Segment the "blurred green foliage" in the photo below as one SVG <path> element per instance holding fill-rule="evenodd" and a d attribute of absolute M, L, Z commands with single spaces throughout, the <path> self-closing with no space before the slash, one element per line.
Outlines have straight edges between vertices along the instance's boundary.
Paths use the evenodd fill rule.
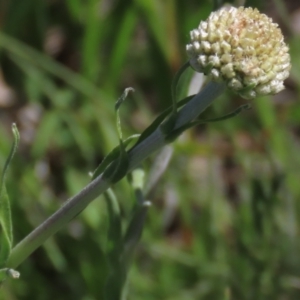
<path fill-rule="evenodd" d="M 190 30 L 198 25 L 220 1 L 140 0 L 65 0 L 31 1 L 3 0 L 0 5 L 0 166 L 4 164 L 12 139 L 10 130 L 11 122 L 16 122 L 20 130 L 21 144 L 8 176 L 7 189 L 11 198 L 15 244 L 53 212 L 70 196 L 82 189 L 90 180 L 88 174 L 118 142 L 113 104 L 126 87 L 131 86 L 137 90 L 120 109 L 125 136 L 142 131 L 153 119 L 156 114 L 171 104 L 170 83 L 175 73 L 186 59 L 185 46 Z M 186 133 L 174 144 L 175 150 L 171 164 L 151 198 L 153 205 L 149 212 L 142 239 L 137 251 L 127 287 L 128 299 L 167 299 L 171 300 L 200 299 L 270 299 L 291 300 L 300 298 L 300 245 L 299 240 L 300 219 L 300 152 L 299 57 L 300 38 L 282 9 L 290 14 L 289 5 L 277 0 L 265 2 L 263 10 L 281 24 L 291 49 L 293 69 L 285 91 L 274 97 L 266 97 L 253 101 L 253 109 L 225 122 L 206 125 Z M 79 299 L 86 300 L 101 299 L 108 272 L 108 265 L 103 251 L 107 248 L 108 223 L 107 208 L 101 196 L 19 267 L 21 278 L 15 281 L 8 281 L 0 291 L 4 300 L 25 299 Z M 133 204 L 133 192 L 124 179 L 114 189 L 121 205 L 122 225 L 127 226 Z M 231 111 L 245 101 L 229 93 L 221 98 L 204 114 L 208 117 L 218 116 Z M 248 6 L 261 5 L 262 1 L 247 1 Z M 144 167 L 147 171 L 151 163 L 147 162 Z"/>

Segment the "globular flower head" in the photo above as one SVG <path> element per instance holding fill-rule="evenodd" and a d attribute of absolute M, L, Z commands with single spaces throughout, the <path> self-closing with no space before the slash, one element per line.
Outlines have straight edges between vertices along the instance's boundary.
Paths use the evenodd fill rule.
<path fill-rule="evenodd" d="M 190 59 L 190 64 L 195 70 L 210 76 L 214 80 L 221 81 L 225 81 L 228 87 L 239 94 L 243 97 L 249 99 L 254 98 L 260 95 L 274 94 L 284 89 L 284 80 L 289 76 L 290 64 L 290 56 L 282 34 L 277 24 L 272 21 L 272 19 L 261 13 L 256 9 L 240 7 L 238 8 L 231 7 L 229 8 L 223 8 L 215 12 L 211 13 L 207 20 L 201 22 L 198 28 L 190 31 L 191 41 L 186 47 L 187 53 Z"/>

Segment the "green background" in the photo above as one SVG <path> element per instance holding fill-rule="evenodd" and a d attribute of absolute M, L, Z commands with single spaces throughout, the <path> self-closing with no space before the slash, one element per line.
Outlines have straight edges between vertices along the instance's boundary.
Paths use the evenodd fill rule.
<path fill-rule="evenodd" d="M 21 135 L 21 144 L 9 171 L 7 187 L 11 199 L 15 244 L 89 182 L 88 173 L 94 170 L 104 157 L 118 142 L 115 124 L 114 103 L 127 86 L 135 87 L 136 92 L 127 99 L 120 111 L 124 136 L 142 132 L 160 111 L 171 104 L 170 86 L 174 74 L 186 60 L 185 45 L 189 39 L 189 31 L 208 16 L 214 6 L 213 1 L 175 0 L 47 0 L 3 0 L 0 5 L 0 166 L 4 165 L 12 140 L 11 123 L 16 121 Z M 128 299 L 162 300 L 217 299 L 278 299 L 283 300 L 300 299 L 300 246 L 299 239 L 300 219 L 300 106 L 299 102 L 300 72 L 300 33 L 294 27 L 297 5 L 283 1 L 265 1 L 264 7 L 259 7 L 261 1 L 247 1 L 247 6 L 258 7 L 280 24 L 290 49 L 292 64 L 291 76 L 286 82 L 286 90 L 275 96 L 261 98 L 251 101 L 252 109 L 224 122 L 200 126 L 183 134 L 173 145 L 174 152 L 170 165 L 151 196 L 153 202 L 128 280 Z M 100 197 L 83 212 L 27 259 L 18 269 L 21 273 L 21 279 L 7 281 L 0 291 L 0 297 L 6 300 L 23 299 L 81 299 L 86 300 L 101 299 L 107 273 L 107 265 L 103 251 L 107 245 L 108 217 L 104 200 Z M 204 114 L 206 118 L 220 116 L 233 110 L 246 101 L 228 92 L 217 100 Z M 113 187 L 121 205 L 123 226 L 128 221 L 134 201 L 132 190 L 125 179 Z M 143 165 L 146 171 L 151 167 L 151 158 Z"/>

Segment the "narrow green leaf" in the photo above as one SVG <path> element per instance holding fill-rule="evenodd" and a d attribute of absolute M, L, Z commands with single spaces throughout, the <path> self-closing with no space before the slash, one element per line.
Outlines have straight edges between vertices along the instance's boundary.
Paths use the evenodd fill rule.
<path fill-rule="evenodd" d="M 177 114 L 177 91 L 179 83 L 179 81 L 184 72 L 190 67 L 190 61 L 186 61 L 180 68 L 176 73 L 172 82 L 171 88 L 172 100 L 172 112 L 168 119 L 161 126 L 162 132 L 165 133 L 169 133 L 174 127 L 176 122 Z"/>
<path fill-rule="evenodd" d="M 122 236 L 121 221 L 120 208 L 116 197 L 112 190 L 113 189 L 108 189 L 104 194 L 104 196 L 108 210 L 109 220 L 109 224 L 108 237 L 109 245 L 108 253 L 110 258 L 116 258 L 116 256 L 119 256 L 122 251 Z"/>
<path fill-rule="evenodd" d="M 190 65 L 189 61 L 188 61 L 181 67 L 175 75 L 173 80 L 172 83 L 171 89 L 172 91 L 172 96 L 173 110 L 176 111 L 177 105 L 177 87 L 180 79 L 185 70 L 187 70 L 187 69 Z"/>
<path fill-rule="evenodd" d="M 122 141 L 122 137 L 121 122 L 119 114 L 119 111 L 120 107 L 127 97 L 130 91 L 133 92 L 134 92 L 134 89 L 131 87 L 127 88 L 126 88 L 123 93 L 117 101 L 115 105 L 115 109 L 116 113 L 117 129 L 120 141 Z"/>
<path fill-rule="evenodd" d="M 120 214 L 117 202 L 113 194 L 106 194 L 105 197 L 107 204 L 110 218 L 109 231 L 109 246 L 110 246 L 108 254 L 110 269 L 110 275 L 107 280 L 105 291 L 105 299 L 109 300 L 112 299 L 120 299 L 128 273 L 129 266 L 130 266 L 135 248 L 140 238 L 142 231 L 149 203 L 145 201 L 142 192 L 142 188 L 144 184 L 144 173 L 142 169 L 137 169 L 132 172 L 132 183 L 136 196 L 137 204 L 133 212 L 132 218 L 129 224 L 128 228 L 124 237 L 122 236 L 121 227 Z"/>
<path fill-rule="evenodd" d="M 146 128 L 139 138 L 135 145 L 132 147 L 134 148 L 155 131 L 162 123 L 165 119 L 172 111 L 172 107 L 170 107 L 165 110 L 158 116 L 156 118 L 150 125 L 150 126 Z M 177 107 L 179 108 L 181 107 L 192 99 L 195 95 L 191 95 L 183 99 L 177 103 Z"/>
<path fill-rule="evenodd" d="M 114 42 L 110 56 L 110 63 L 107 69 L 107 78 L 110 83 L 114 85 L 119 81 L 122 74 L 121 70 L 122 70 L 125 63 L 128 58 L 128 54 L 132 41 L 132 37 L 137 27 L 137 22 L 140 16 L 139 13 L 134 4 L 130 5 L 129 3 L 125 6 L 127 7 L 119 18 L 118 27 L 115 31 L 115 38 Z"/>
<path fill-rule="evenodd" d="M 11 236 L 12 232 L 11 215 L 8 195 L 7 194 L 5 186 L 3 185 L 0 192 L 0 268 L 4 267 L 8 258 L 9 257 L 12 245 L 12 238 Z"/>
<path fill-rule="evenodd" d="M 119 156 L 116 160 L 111 163 L 104 172 L 103 177 L 107 180 L 113 183 L 115 183 L 124 177 L 128 171 L 129 163 L 128 155 L 122 141 L 120 139 L 120 143 L 119 150 L 120 148 Z"/>
<path fill-rule="evenodd" d="M 129 163 L 128 156 L 126 149 L 126 147 L 130 141 L 129 139 L 123 141 L 122 135 L 121 122 L 119 114 L 119 110 L 121 105 L 125 100 L 129 92 L 135 90 L 132 87 L 126 88 L 121 96 L 117 101 L 115 105 L 116 117 L 116 124 L 119 137 L 119 146 L 112 151 L 104 160 L 100 166 L 96 170 L 92 178 L 93 178 L 104 171 L 103 177 L 107 180 L 113 183 L 117 182 L 125 176 L 128 170 Z"/>
<path fill-rule="evenodd" d="M 163 54 L 167 62 L 169 58 L 168 55 L 168 47 L 166 47 L 166 43 L 167 29 L 165 25 L 165 17 L 163 8 L 165 3 L 158 0 L 155 1 L 151 0 L 135 0 L 136 5 L 143 16 L 144 21 L 146 22 L 160 50 Z"/>
<path fill-rule="evenodd" d="M 197 120 L 184 125 L 181 127 L 174 130 L 168 135 L 166 139 L 168 142 L 172 142 L 173 141 L 182 133 L 186 130 L 195 126 L 202 124 L 216 122 L 232 118 L 233 117 L 234 117 L 243 111 L 251 108 L 251 106 L 250 104 L 246 104 L 237 108 L 237 109 L 230 113 L 223 116 L 211 119 L 201 120 Z"/>
<path fill-rule="evenodd" d="M 118 202 L 112 190 L 108 189 L 104 194 L 108 210 L 109 218 L 108 242 L 107 257 L 109 269 L 109 275 L 106 282 L 104 293 L 104 299 L 120 299 L 120 294 L 121 296 L 123 286 L 126 278 L 124 271 L 120 263 L 120 259 L 123 252 L 123 247 L 122 232 L 120 210 Z"/>
<path fill-rule="evenodd" d="M 234 117 L 244 111 L 247 110 L 251 109 L 251 105 L 249 104 L 245 104 L 240 106 L 239 107 L 230 113 L 227 114 L 220 117 L 210 119 L 202 120 L 201 119 L 197 120 L 198 124 L 201 124 L 202 122 L 207 123 L 218 122 L 220 121 L 229 119 Z"/>
<path fill-rule="evenodd" d="M 151 201 L 146 201 L 143 191 L 145 174 L 142 169 L 138 168 L 132 172 L 132 186 L 134 189 L 136 200 L 136 205 L 133 210 L 132 216 L 125 234 L 124 239 L 124 249 L 121 263 L 126 272 L 127 273 L 133 257 L 134 251 L 141 237 L 145 222 L 148 209 L 151 205 Z"/>
<path fill-rule="evenodd" d="M 145 200 L 143 204 L 136 205 L 138 206 L 135 209 L 128 227 L 124 238 L 124 252 L 122 258 L 122 265 L 127 269 L 129 268 L 134 252 L 135 249 L 142 235 L 142 233 L 144 226 L 148 209 L 151 205 L 151 202 Z"/>
<path fill-rule="evenodd" d="M 131 87 L 127 87 L 129 88 L 126 88 L 121 96 L 120 96 L 115 105 L 115 111 L 118 111 L 122 103 L 124 102 L 128 95 L 130 91 L 133 92 L 134 92 L 134 89 Z"/>
<path fill-rule="evenodd" d="M 0 44 L 1 48 L 7 50 L 10 55 L 11 60 L 18 57 L 36 66 L 61 79 L 71 86 L 76 90 L 89 97 L 97 99 L 105 95 L 94 85 L 90 83 L 87 79 L 56 62 L 51 58 L 39 52 L 25 44 L 7 35 L 0 31 Z M 106 105 L 106 102 L 103 102 L 103 105 Z"/>
<path fill-rule="evenodd" d="M 87 78 L 93 82 L 95 82 L 100 70 L 101 66 L 99 54 L 99 46 L 101 39 L 102 34 L 103 36 L 104 28 L 103 23 L 105 22 L 104 18 L 100 16 L 98 9 L 99 1 L 97 0 L 88 0 L 81 3 L 77 6 L 81 6 L 80 12 L 84 25 L 84 33 L 82 41 L 82 57 L 81 61 L 82 67 L 82 73 L 85 78 Z"/>
<path fill-rule="evenodd" d="M 109 165 L 120 156 L 120 150 L 121 152 L 120 145 L 118 145 L 105 157 L 101 163 L 96 169 L 93 173 L 92 177 L 92 181 L 93 180 L 102 173 L 104 172 L 104 171 L 108 166 Z M 128 137 L 124 142 L 123 140 L 123 145 L 125 148 L 134 140 L 141 136 L 138 134 Z"/>
<path fill-rule="evenodd" d="M 19 139 L 19 133 L 15 124 L 12 125 L 12 130 L 14 137 L 14 141 L 11 150 L 4 166 L 0 183 L 0 268 L 4 267 L 9 256 L 11 250 L 13 237 L 12 232 L 12 227 L 10 206 L 9 199 L 6 189 L 5 183 L 7 171 L 10 163 L 16 151 L 18 145 Z"/>

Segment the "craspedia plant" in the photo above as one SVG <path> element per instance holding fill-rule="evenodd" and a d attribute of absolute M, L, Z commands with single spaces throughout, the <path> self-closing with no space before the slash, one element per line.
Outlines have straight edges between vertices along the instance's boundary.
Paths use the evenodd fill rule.
<path fill-rule="evenodd" d="M 216 81 L 225 81 L 227 86 L 232 90 L 245 98 L 250 99 L 254 98 L 260 95 L 275 94 L 284 89 L 284 80 L 289 76 L 290 64 L 290 60 L 289 49 L 285 42 L 281 31 L 277 24 L 272 21 L 272 19 L 261 13 L 256 9 L 240 7 L 224 7 L 217 11 L 210 14 L 207 20 L 200 23 L 198 27 L 190 32 L 191 41 L 186 47 L 187 53 L 190 59 L 190 64 L 196 71 L 201 72 L 209 76 Z"/>

